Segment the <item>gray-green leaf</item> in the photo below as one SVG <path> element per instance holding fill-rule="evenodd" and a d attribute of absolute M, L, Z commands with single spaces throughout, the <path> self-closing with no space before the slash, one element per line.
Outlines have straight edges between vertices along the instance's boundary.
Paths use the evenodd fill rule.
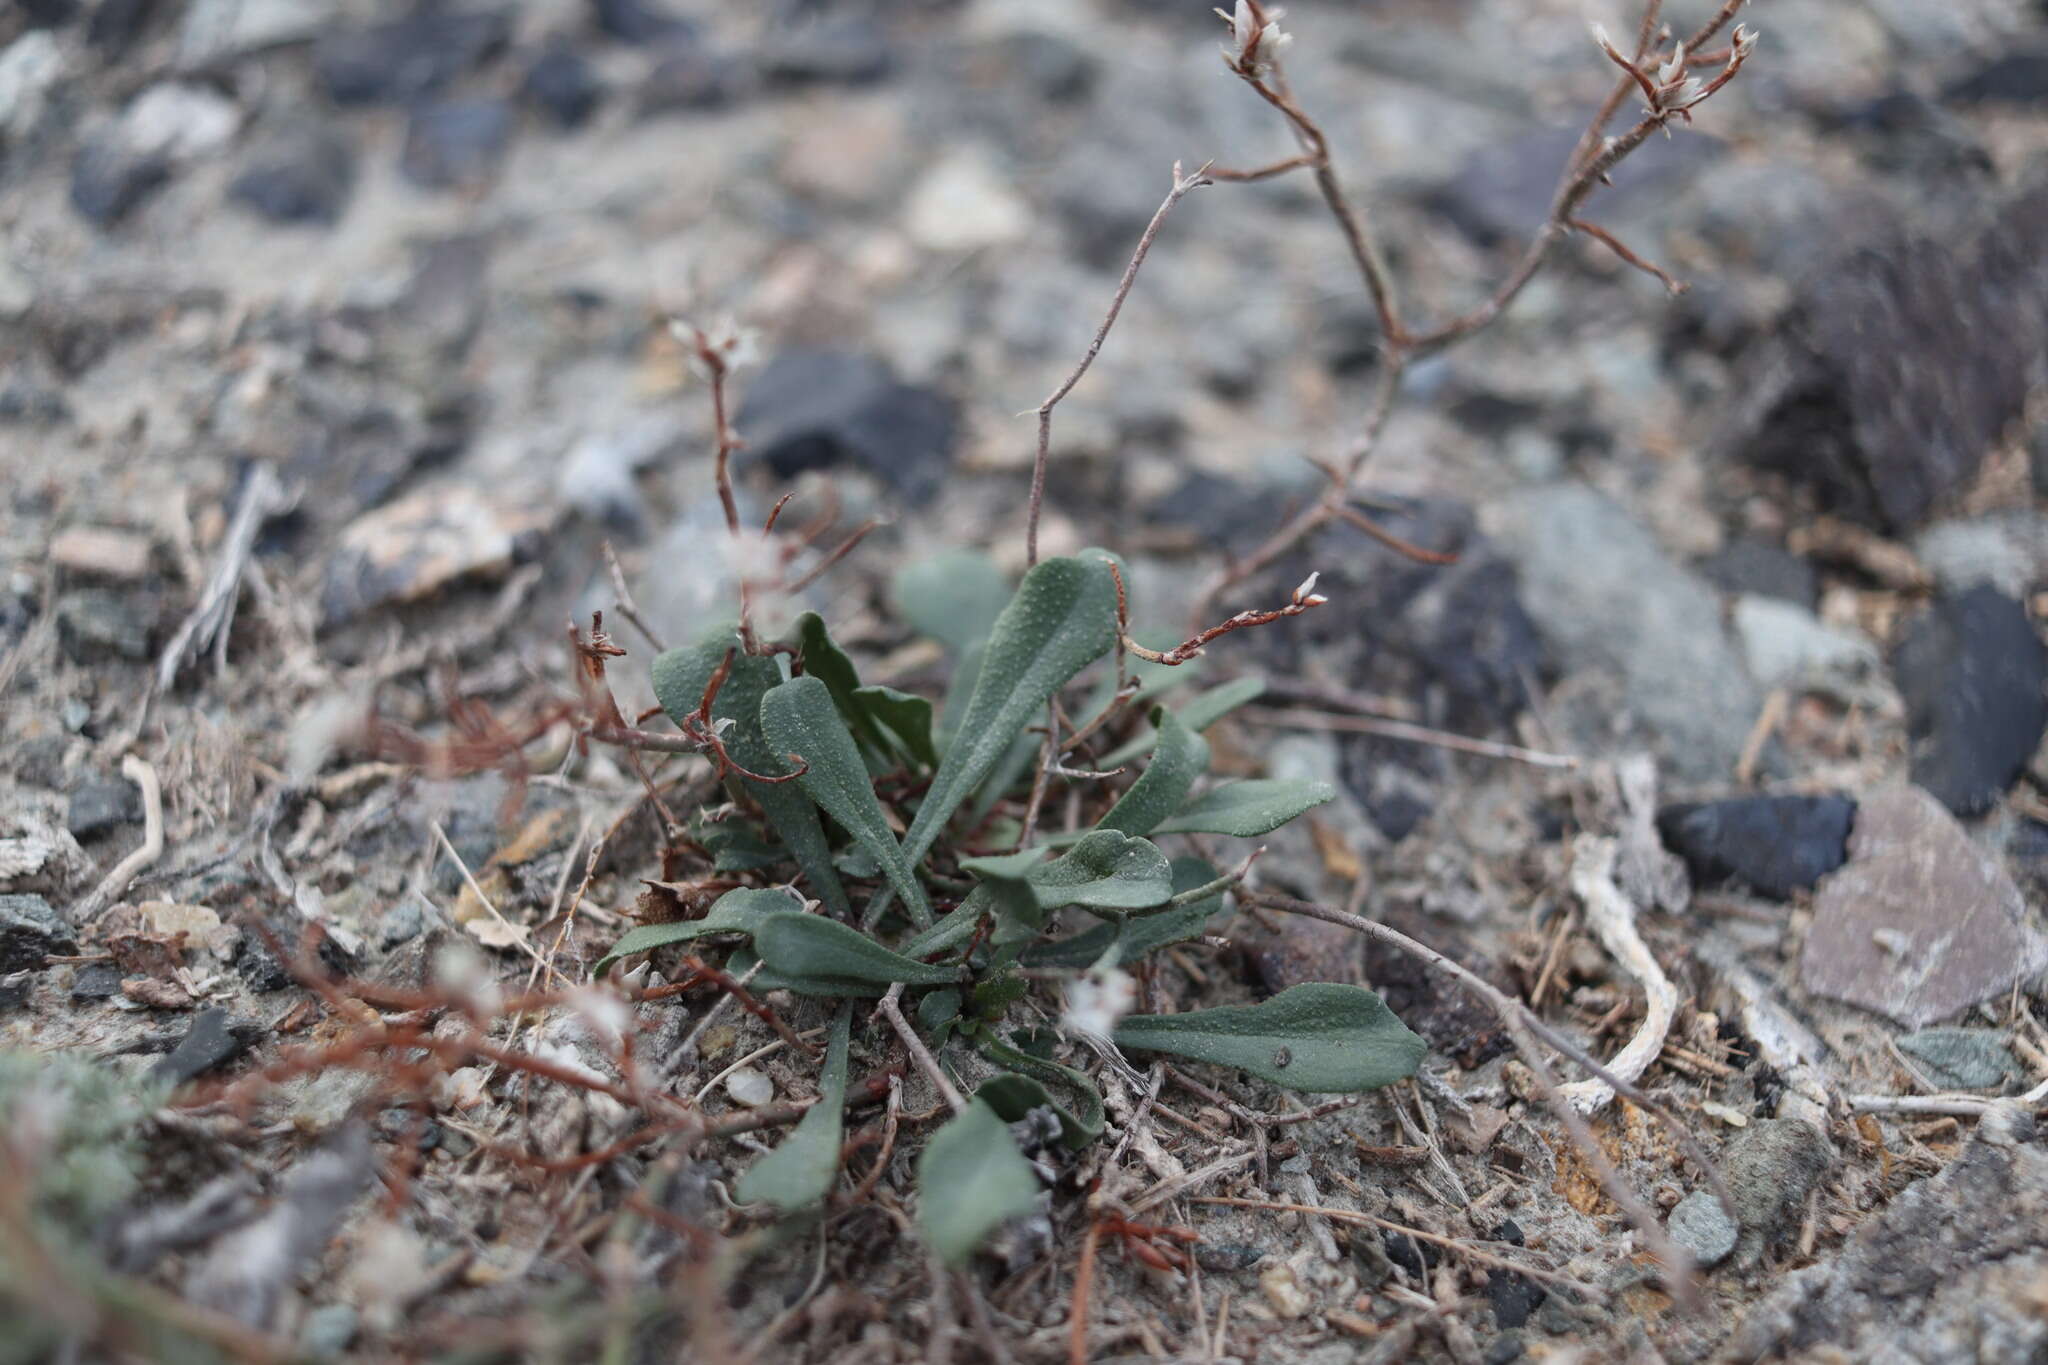
<path fill-rule="evenodd" d="M 853 694 L 856 703 L 896 741 L 895 747 L 907 757 L 929 769 L 938 766 L 938 753 L 933 738 L 933 708 L 929 700 L 880 685 L 858 687 Z"/>
<path fill-rule="evenodd" d="M 960 974 L 957 968 L 922 963 L 893 952 L 848 925 L 818 915 L 787 913 L 767 917 L 753 932 L 755 952 L 773 970 L 793 977 L 887 985 L 899 982 L 915 985 L 944 985 L 958 982 Z"/>
<path fill-rule="evenodd" d="M 1203 899 L 1154 914 L 1096 926 L 1062 940 L 1032 943 L 1022 952 L 1022 964 L 1032 967 L 1087 967 L 1100 962 L 1114 944 L 1119 964 L 1135 963 L 1159 948 L 1200 936 L 1210 918 L 1224 907 L 1222 891 Z M 1212 883 L 1219 874 L 1207 860 L 1191 856 L 1172 859 L 1172 889 L 1175 896 Z"/>
<path fill-rule="evenodd" d="M 740 779 L 745 790 L 759 804 L 779 838 L 790 851 L 818 897 L 835 915 L 851 914 L 850 902 L 832 864 L 824 829 L 811 799 L 795 784 Z M 728 721 L 722 740 L 733 759 L 751 771 L 776 777 L 791 769 L 772 749 L 760 727 L 760 702 L 765 693 L 783 680 L 774 659 L 735 652 L 732 667 L 711 706 L 713 721 Z M 732 644 L 730 632 L 713 631 L 696 645 L 668 650 L 655 659 L 651 678 L 658 701 L 679 726 L 699 708 L 704 690 Z"/>
<path fill-rule="evenodd" d="M 1113 646 L 1116 636 L 1115 591 L 1108 560 L 1102 557 L 1048 559 L 1031 570 L 994 623 L 978 679 L 953 742 L 935 776 L 905 840 L 905 852 L 914 864 L 927 853 L 951 815 L 1059 687 Z"/>
<path fill-rule="evenodd" d="M 933 1135 L 918 1160 L 919 1226 L 927 1244 L 949 1268 L 963 1266 L 988 1235 L 1006 1221 L 1030 1212 L 1035 1207 L 1039 1191 L 1038 1179 L 1017 1148 L 1006 1124 L 989 1104 L 977 1099 Z"/>
<path fill-rule="evenodd" d="M 1199 733 L 1205 731 L 1231 711 L 1255 699 L 1263 693 L 1265 686 L 1264 678 L 1252 676 L 1235 680 L 1193 697 L 1176 712 L 1184 727 Z M 1145 734 L 1133 738 L 1100 761 L 1105 768 L 1113 768 L 1150 752 L 1156 742 L 1157 734 Z"/>
<path fill-rule="evenodd" d="M 1171 866 L 1162 852 L 1147 840 L 1109 829 L 1088 832 L 1068 853 L 1049 863 L 1041 861 L 1043 850 L 965 860 L 960 866 L 986 883 L 1006 909 L 1035 925 L 1048 913 L 1075 904 L 1097 912 L 1137 911 L 1164 904 L 1173 895 Z"/>
<path fill-rule="evenodd" d="M 1270 832 L 1314 807 L 1334 799 L 1335 791 L 1328 783 L 1272 779 L 1249 779 L 1222 784 L 1192 800 L 1155 828 L 1154 833 L 1204 833 L 1253 837 Z"/>
<path fill-rule="evenodd" d="M 1165 709 L 1154 709 L 1153 720 L 1159 731 L 1153 758 L 1139 778 L 1098 823 L 1097 828 L 1139 836 L 1147 835 L 1184 806 L 1195 781 L 1206 771 L 1210 757 L 1207 742 Z"/>
<path fill-rule="evenodd" d="M 885 741 L 866 709 L 858 704 L 855 695 L 861 686 L 855 665 L 832 638 L 822 617 L 814 612 L 804 612 L 798 619 L 796 627 L 797 646 L 801 652 L 803 674 L 817 678 L 826 685 L 835 707 L 859 744 L 879 756 L 885 748 Z"/>
<path fill-rule="evenodd" d="M 807 764 L 797 780 L 802 789 L 872 856 L 895 891 L 903 897 L 917 926 L 929 925 L 933 917 L 925 893 L 888 824 L 865 765 L 826 682 L 808 674 L 788 681 L 766 692 L 761 701 L 761 725 L 772 747 L 796 755 Z"/>
<path fill-rule="evenodd" d="M 1173 1015 L 1127 1016 L 1115 1029 L 1112 1040 L 1121 1048 L 1165 1053 L 1240 1069 L 1269 1082 L 1305 1092 L 1353 1092 L 1377 1088 L 1414 1075 L 1427 1048 L 1423 1040 L 1404 1026 L 1374 992 L 1352 986 L 1318 983 L 1295 986 L 1255 1006 L 1208 1009 Z"/>
<path fill-rule="evenodd" d="M 889 592 L 894 611 L 918 633 L 940 641 L 957 656 L 987 636 L 1012 593 L 1001 572 L 988 557 L 975 551 L 954 549 L 906 565 L 896 573 Z"/>
<path fill-rule="evenodd" d="M 992 1078 L 976 1090 L 976 1097 L 989 1103 L 1006 1121 L 1020 1121 L 1032 1107 L 1051 1107 L 1062 1120 L 1062 1143 L 1075 1150 L 1099 1137 L 1104 1127 L 1104 1106 L 1099 1093 L 1084 1072 L 1029 1055 L 995 1037 L 991 1030 L 983 1029 L 975 1044 L 994 1063 L 1011 1068 L 1013 1073 Z M 1059 1102 L 1044 1088 L 1046 1083 L 1060 1085 L 1077 1099 L 1073 1107 Z"/>
<path fill-rule="evenodd" d="M 796 905 L 790 894 L 780 890 L 741 888 L 723 894 L 699 920 L 640 925 L 623 935 L 593 968 L 593 975 L 603 977 L 614 962 L 627 956 L 717 933 L 751 934 L 769 915 L 790 912 Z"/>
<path fill-rule="evenodd" d="M 767 1203 L 788 1213 L 821 1202 L 830 1191 L 839 1168 L 848 1067 L 851 1005 L 843 1006 L 833 1022 L 818 1099 L 784 1141 L 745 1172 L 736 1186 L 735 1196 L 742 1203 Z"/>

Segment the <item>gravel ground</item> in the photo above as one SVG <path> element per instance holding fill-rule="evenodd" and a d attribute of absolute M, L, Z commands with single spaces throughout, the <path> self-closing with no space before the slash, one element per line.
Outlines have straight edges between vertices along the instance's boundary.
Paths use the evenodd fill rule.
<path fill-rule="evenodd" d="M 1346 930 L 1246 912 L 1179 952 L 1151 986 L 1173 1008 L 1240 1003 L 1313 979 L 1378 988 L 1432 1047 L 1422 1078 L 1319 1116 L 1233 1072 L 1164 1079 L 1151 1118 L 1108 1069 L 1112 1121 L 1136 1135 L 1053 1172 L 1045 1216 L 959 1276 L 934 1276 L 906 1215 L 911 1156 L 897 1151 L 867 1200 L 780 1228 L 734 1209 L 729 1180 L 769 1144 L 735 1131 L 611 1152 L 639 1120 L 616 1099 L 478 1059 L 429 1085 L 419 1107 L 345 1066 L 288 1066 L 379 1027 L 430 1027 L 398 995 L 535 980 L 541 943 L 573 977 L 669 876 L 632 768 L 557 723 L 527 751 L 530 781 L 364 743 L 365 710 L 436 742 L 493 715 L 510 725 L 570 693 L 565 623 L 603 609 L 628 653 L 610 674 L 628 716 L 654 702 L 606 544 L 642 616 L 672 642 L 730 611 L 711 406 L 672 320 L 737 321 L 759 347 L 734 380 L 739 499 L 751 518 L 793 490 L 821 540 L 884 524 L 789 603 L 815 607 L 866 679 L 930 690 L 941 654 L 891 610 L 898 566 L 954 545 L 1023 568 L 1032 412 L 1082 354 L 1177 163 L 1247 167 L 1295 155 L 1286 126 L 1223 67 L 1228 30 L 1194 0 L 24 0 L 0 15 L 0 1108 L 75 1093 L 68 1140 L 9 1153 L 70 1181 L 75 1247 L 33 1248 L 1 1206 L 0 1291 L 34 1325 L 22 1358 L 1064 1359 L 1087 1194 L 1134 1200 L 1176 1172 L 1234 1159 L 1200 1196 L 1317 1206 L 1354 1220 L 1177 1198 L 1153 1212 L 1200 1235 L 1194 1269 L 1158 1271 L 1103 1244 L 1087 1353 L 1098 1360 L 2029 1360 L 2048 1354 L 2048 11 L 2020 0 L 1756 0 L 1741 17 L 1764 36 L 1739 78 L 1621 166 L 1586 215 L 1692 287 L 1679 297 L 1584 233 L 1470 341 L 1416 361 L 1360 481 L 1377 525 L 1455 562 L 1426 565 L 1341 521 L 1234 585 L 1204 617 L 1279 602 L 1312 569 L 1330 605 L 1217 642 L 1206 681 L 1257 673 L 1267 694 L 1209 735 L 1229 774 L 1327 777 L 1339 800 L 1274 834 L 1258 868 L 1267 889 L 1357 909 L 1426 941 L 1612 1057 L 1668 994 L 1671 1030 L 1642 1084 L 1712 1156 L 1733 1197 L 1643 1107 L 1600 1107 L 1605 1157 L 1704 1266 L 1689 1307 L 1539 1099 L 1497 1020 L 1440 978 Z M 1373 306 L 1312 181 L 1301 173 L 1191 192 L 1168 219 L 1094 368 L 1055 415 L 1042 545 L 1126 555 L 1137 628 L 1177 637 L 1202 584 L 1320 492 L 1385 371 Z M 1407 317 L 1443 319 L 1486 299 L 1547 213 L 1558 171 L 1614 73 L 1564 0 L 1374 0 L 1289 6 L 1286 70 L 1369 213 Z M 741 1120 L 756 1078 L 706 1083 L 775 1041 L 766 1023 L 686 994 L 636 1008 L 658 1083 Z M 573 1008 L 505 1019 L 507 1049 L 602 1070 L 600 1024 Z M 783 1051 L 747 1063 L 773 1102 L 809 1099 L 817 1070 Z M 274 950 L 318 958 L 349 994 L 302 989 Z M 710 798 L 701 763 L 662 769 L 677 805 Z M 855 1044 L 857 1079 L 896 1060 L 882 1032 Z M 804 1001 L 781 1011 L 797 1030 L 828 1020 Z"/>

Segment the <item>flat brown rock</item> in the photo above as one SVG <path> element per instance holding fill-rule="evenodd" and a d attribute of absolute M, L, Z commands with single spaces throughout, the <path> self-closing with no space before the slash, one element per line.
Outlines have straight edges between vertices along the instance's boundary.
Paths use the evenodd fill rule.
<path fill-rule="evenodd" d="M 1896 787 L 1861 802 L 1848 843 L 1849 862 L 1821 882 L 1801 963 L 1802 982 L 1813 993 L 1866 1008 L 1916 1028 L 2009 991 L 2016 982 L 2048 965 L 2048 942 L 2028 924 L 2021 892 L 1993 857 L 1976 847 L 1956 820 L 1932 797 L 1917 787 Z"/>

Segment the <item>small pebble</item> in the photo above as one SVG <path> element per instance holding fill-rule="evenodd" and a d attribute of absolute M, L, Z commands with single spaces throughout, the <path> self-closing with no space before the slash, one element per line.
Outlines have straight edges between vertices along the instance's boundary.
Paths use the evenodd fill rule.
<path fill-rule="evenodd" d="M 725 1082 L 727 1092 L 735 1102 L 750 1108 L 758 1108 L 771 1102 L 776 1094 L 772 1080 L 765 1073 L 750 1067 L 743 1067 L 732 1073 Z"/>
<path fill-rule="evenodd" d="M 1312 1307 L 1311 1297 L 1301 1285 L 1291 1265 L 1285 1262 L 1275 1262 L 1262 1270 L 1259 1277 L 1261 1288 L 1269 1304 L 1279 1316 L 1290 1319 L 1304 1317 Z"/>
<path fill-rule="evenodd" d="M 1739 1236 L 1739 1228 L 1735 1220 L 1729 1217 L 1712 1191 L 1703 1188 L 1686 1196 L 1670 1213 L 1667 1226 L 1671 1237 L 1691 1254 L 1701 1268 L 1709 1268 L 1718 1264 L 1733 1251 Z"/>

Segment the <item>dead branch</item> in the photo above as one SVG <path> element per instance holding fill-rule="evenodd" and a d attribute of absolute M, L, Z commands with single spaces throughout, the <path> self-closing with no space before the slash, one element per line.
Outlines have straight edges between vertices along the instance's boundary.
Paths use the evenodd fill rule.
<path fill-rule="evenodd" d="M 1038 424 L 1037 444 L 1028 506 L 1026 535 L 1027 565 L 1036 565 L 1038 557 L 1038 532 L 1049 454 L 1052 410 L 1074 388 L 1093 363 L 1132 288 L 1139 270 L 1169 212 L 1189 191 L 1212 183 L 1203 170 L 1186 177 L 1178 160 L 1172 165 L 1173 186 L 1145 229 L 1123 273 L 1107 311 L 1080 362 L 1068 376 L 1036 409 Z"/>
<path fill-rule="evenodd" d="M 123 757 L 120 771 L 140 788 L 144 803 L 145 833 L 143 844 L 121 860 L 73 911 L 73 918 L 80 923 L 90 922 L 118 900 L 138 874 L 155 863 L 165 848 L 163 810 L 160 781 L 153 765 L 138 756 L 130 754 Z"/>
<path fill-rule="evenodd" d="M 198 602 L 159 657 L 154 686 L 158 693 L 168 693 L 182 668 L 210 649 L 214 652 L 216 673 L 225 669 L 227 642 L 236 609 L 240 584 L 261 528 L 268 519 L 288 509 L 292 504 L 271 464 L 260 459 L 252 464 L 211 574 Z"/>
<path fill-rule="evenodd" d="M 1732 1218 L 1735 1205 L 1717 1169 L 1693 1135 L 1663 1107 L 1632 1082 L 1614 1074 L 1541 1021 L 1528 1008 L 1451 959 L 1387 925 L 1308 902 L 1268 893 L 1251 897 L 1255 904 L 1348 927 L 1377 939 L 1445 973 L 1488 1005 L 1506 1028 L 1521 1060 L 1529 1067 L 1544 1098 L 1606 1193 L 1627 1215 L 1659 1260 L 1674 1296 L 1689 1307 L 1697 1304 L 1699 1291 L 1689 1255 L 1672 1241 L 1658 1218 L 1620 1176 L 1577 1109 L 1565 1095 L 1537 1043 L 1538 1039 L 1661 1120 L 1700 1169 Z"/>

